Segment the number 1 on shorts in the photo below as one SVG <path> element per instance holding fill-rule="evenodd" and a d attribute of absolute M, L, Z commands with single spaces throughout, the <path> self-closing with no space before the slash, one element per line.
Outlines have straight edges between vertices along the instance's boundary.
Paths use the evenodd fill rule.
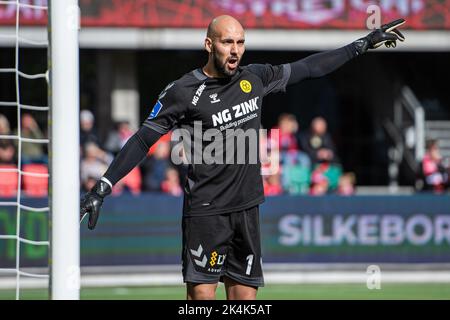
<path fill-rule="evenodd" d="M 246 256 L 246 260 L 248 260 L 247 268 L 246 271 L 246 275 L 250 275 L 252 265 L 254 256 L 253 254 Z"/>

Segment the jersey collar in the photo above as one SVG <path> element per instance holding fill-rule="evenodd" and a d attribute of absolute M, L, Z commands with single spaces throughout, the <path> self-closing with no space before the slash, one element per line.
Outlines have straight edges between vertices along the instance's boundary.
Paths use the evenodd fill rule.
<path fill-rule="evenodd" d="M 202 68 L 195 69 L 193 72 L 193 75 L 200 81 L 208 81 L 222 83 L 227 83 L 239 76 L 239 75 L 241 72 L 241 66 L 240 68 L 239 66 L 237 71 L 232 77 L 228 78 L 211 78 L 204 74 Z"/>

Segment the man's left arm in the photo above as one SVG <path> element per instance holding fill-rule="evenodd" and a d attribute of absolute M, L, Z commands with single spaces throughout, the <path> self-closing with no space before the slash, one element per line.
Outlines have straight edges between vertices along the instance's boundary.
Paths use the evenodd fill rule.
<path fill-rule="evenodd" d="M 334 71 L 353 58 L 366 52 L 370 49 L 374 49 L 384 44 L 388 47 L 396 47 L 396 41 L 404 41 L 405 39 L 401 32 L 397 28 L 405 23 L 405 19 L 399 19 L 382 26 L 373 31 L 365 37 L 359 39 L 341 48 L 329 51 L 314 54 L 305 58 L 289 64 L 290 66 L 290 76 L 287 85 L 297 83 L 305 79 L 319 78 L 328 74 Z"/>

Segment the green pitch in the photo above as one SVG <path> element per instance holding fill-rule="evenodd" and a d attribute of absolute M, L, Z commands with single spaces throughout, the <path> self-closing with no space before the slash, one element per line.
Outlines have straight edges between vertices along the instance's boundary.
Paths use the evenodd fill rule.
<path fill-rule="evenodd" d="M 274 300 L 279 299 L 289 299 L 302 300 L 313 299 L 320 300 L 325 299 L 330 300 L 334 299 L 355 300 L 388 299 L 441 299 L 450 300 L 450 284 L 433 284 L 429 283 L 419 284 L 396 284 L 391 283 L 382 285 L 381 289 L 377 290 L 368 290 L 364 284 L 310 284 L 288 285 L 269 285 L 259 290 L 258 299 Z M 94 299 L 99 300 L 103 300 L 118 299 L 123 300 L 127 299 L 136 300 L 185 300 L 185 290 L 183 286 L 165 286 L 163 287 L 138 287 L 116 288 L 85 288 L 81 290 L 81 299 L 90 300 Z M 48 299 L 48 294 L 46 290 L 40 289 L 30 289 L 21 291 L 21 299 L 30 299 L 34 300 L 43 299 Z M 0 290 L 0 300 L 11 299 L 15 299 L 15 290 Z M 224 289 L 222 285 L 217 289 L 218 299 L 225 299 Z"/>

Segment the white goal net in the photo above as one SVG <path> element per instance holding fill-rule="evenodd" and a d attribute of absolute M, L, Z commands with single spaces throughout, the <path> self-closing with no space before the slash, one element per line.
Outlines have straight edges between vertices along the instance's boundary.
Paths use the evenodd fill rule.
<path fill-rule="evenodd" d="M 79 13 L 77 0 L 0 0 L 0 12 L 7 13 L 15 19 L 15 23 L 9 27 L 0 27 L 0 45 L 14 50 L 10 65 L 2 61 L 0 65 L 0 76 L 10 77 L 14 85 L 0 92 L 15 93 L 4 99 L 0 94 L 0 140 L 1 156 L 7 155 L 10 148 L 14 149 L 14 161 L 6 162 L 0 159 L 0 233 L 0 249 L 8 250 L 9 258 L 14 254 L 14 261 L 0 258 L 0 285 L 7 276 L 15 280 L 15 298 L 20 300 L 23 284 L 32 279 L 49 284 L 49 297 L 53 299 L 79 299 L 79 176 L 79 146 L 78 47 Z M 29 265 L 24 253 L 31 252 L 30 246 L 43 248 L 34 251 L 45 252 L 45 266 Z M 36 87 L 24 85 L 31 82 L 40 82 L 41 96 L 48 97 L 47 102 L 40 105 L 28 102 L 31 92 Z M 44 15 L 48 26 L 31 27 L 23 24 L 21 20 L 29 14 Z M 23 224 L 30 215 L 45 223 L 45 232 L 39 232 Z M 28 152 L 38 144 L 45 153 L 40 159 L 30 158 Z M 36 64 L 30 65 L 30 56 L 42 55 L 42 70 L 36 70 Z M 4 126 L 8 128 L 11 121 L 11 130 L 3 130 Z"/>

